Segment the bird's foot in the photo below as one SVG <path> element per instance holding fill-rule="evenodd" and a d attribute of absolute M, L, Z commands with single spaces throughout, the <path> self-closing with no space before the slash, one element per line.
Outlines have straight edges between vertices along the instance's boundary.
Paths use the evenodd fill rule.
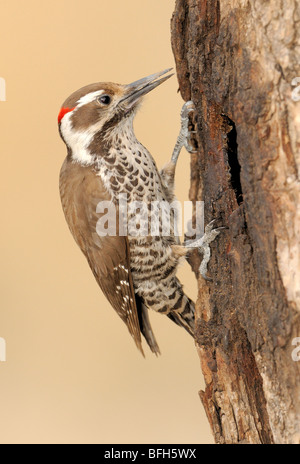
<path fill-rule="evenodd" d="M 207 276 L 207 269 L 209 261 L 211 256 L 210 243 L 215 240 L 216 237 L 220 234 L 221 230 L 228 228 L 226 227 L 220 227 L 213 229 L 213 226 L 216 220 L 214 218 L 205 228 L 205 232 L 203 236 L 199 239 L 186 241 L 184 244 L 187 248 L 197 248 L 203 254 L 203 258 L 199 268 L 200 275 L 206 280 L 213 280 Z"/>
<path fill-rule="evenodd" d="M 192 134 L 196 133 L 196 131 L 192 130 L 189 129 L 190 115 L 190 114 L 195 112 L 195 107 L 194 102 L 190 100 L 185 103 L 182 108 L 181 113 L 181 128 L 182 136 L 184 139 L 184 145 L 186 149 L 189 153 L 195 153 L 197 152 L 192 142 Z"/>
<path fill-rule="evenodd" d="M 184 146 L 189 153 L 195 153 L 197 152 L 192 141 L 192 135 L 197 131 L 190 130 L 189 126 L 190 122 L 190 114 L 195 111 L 195 104 L 191 101 L 187 101 L 183 106 L 181 112 L 181 127 L 180 131 L 173 153 L 172 157 L 172 161 L 176 164 L 180 152 L 183 146 Z"/>

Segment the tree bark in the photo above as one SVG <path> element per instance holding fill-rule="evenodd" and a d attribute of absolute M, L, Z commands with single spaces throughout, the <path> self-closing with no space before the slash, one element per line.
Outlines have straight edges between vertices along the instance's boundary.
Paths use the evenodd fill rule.
<path fill-rule="evenodd" d="M 172 44 L 181 94 L 184 100 L 193 100 L 196 110 L 192 121 L 196 130 L 194 142 L 198 153 L 191 156 L 191 201 L 204 200 L 206 223 L 218 217 L 217 225 L 228 226 L 211 245 L 212 257 L 209 266 L 211 282 L 204 281 L 197 272 L 201 258 L 196 250 L 189 261 L 198 277 L 199 293 L 196 309 L 196 343 L 207 388 L 200 395 L 217 443 L 300 443 L 300 365 L 293 353 L 300 331 L 300 252 L 299 247 L 300 225 L 300 113 L 300 103 L 293 93 L 292 80 L 300 75 L 300 10 L 296 0 L 221 0 L 177 0 L 171 24 Z"/>

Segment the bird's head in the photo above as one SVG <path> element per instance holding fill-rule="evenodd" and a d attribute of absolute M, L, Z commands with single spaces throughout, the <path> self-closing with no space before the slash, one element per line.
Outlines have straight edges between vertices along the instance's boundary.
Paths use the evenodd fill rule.
<path fill-rule="evenodd" d="M 109 137 L 112 131 L 132 120 L 138 106 L 141 101 L 142 97 L 172 76 L 173 74 L 166 75 L 171 69 L 166 70 L 146 77 L 127 85 L 101 82 L 86 86 L 72 93 L 64 102 L 59 113 L 58 118 L 59 130 L 62 138 L 68 147 L 75 155 L 78 150 L 82 153 L 81 158 L 84 158 L 84 150 L 88 150 L 89 146 L 96 135 L 100 140 L 99 133 L 102 140 Z M 87 152 L 87 156 L 86 163 L 89 157 Z"/>

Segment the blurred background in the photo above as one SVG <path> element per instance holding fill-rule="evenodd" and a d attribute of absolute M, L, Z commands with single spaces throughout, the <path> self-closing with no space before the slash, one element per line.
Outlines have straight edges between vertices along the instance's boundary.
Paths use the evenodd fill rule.
<path fill-rule="evenodd" d="M 174 65 L 170 42 L 170 21 L 174 6 L 174 0 L 113 0 L 54 0 L 50 2 L 1 0 L 1 57 L 0 76 L 6 81 L 6 102 L 0 102 L 1 210 L 1 290 L 0 335 L 7 343 L 7 361 L 0 363 L 0 443 L 96 443 L 117 444 L 212 443 L 213 439 L 198 393 L 204 386 L 197 353 L 191 337 L 165 317 L 151 312 L 151 321 L 163 355 L 157 359 L 144 344 L 146 360 L 137 350 L 125 326 L 101 293 L 83 255 L 77 247 L 68 229 L 62 212 L 58 190 L 58 175 L 67 151 L 57 131 L 57 117 L 61 104 L 70 93 L 84 85 L 99 81 L 129 82 Z M 147 96 L 135 122 L 136 137 L 150 150 L 160 168 L 169 160 L 180 126 L 181 96 L 177 93 L 178 84 L 175 76 Z M 187 200 L 189 187 L 189 155 L 183 150 L 177 169 L 176 191 L 179 201 Z M 188 265 L 182 264 L 179 274 L 189 296 L 196 299 L 196 281 Z"/>

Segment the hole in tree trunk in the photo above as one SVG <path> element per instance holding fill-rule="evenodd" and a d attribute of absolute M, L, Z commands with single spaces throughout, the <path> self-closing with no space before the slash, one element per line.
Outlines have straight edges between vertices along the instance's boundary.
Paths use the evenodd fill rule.
<path fill-rule="evenodd" d="M 239 206 L 243 201 L 243 194 L 241 184 L 240 175 L 241 167 L 238 160 L 238 154 L 237 135 L 236 128 L 234 123 L 231 119 L 226 116 L 226 121 L 228 125 L 231 129 L 227 134 L 227 144 L 228 162 L 230 167 L 230 171 L 231 185 L 235 193 L 236 199 Z"/>

